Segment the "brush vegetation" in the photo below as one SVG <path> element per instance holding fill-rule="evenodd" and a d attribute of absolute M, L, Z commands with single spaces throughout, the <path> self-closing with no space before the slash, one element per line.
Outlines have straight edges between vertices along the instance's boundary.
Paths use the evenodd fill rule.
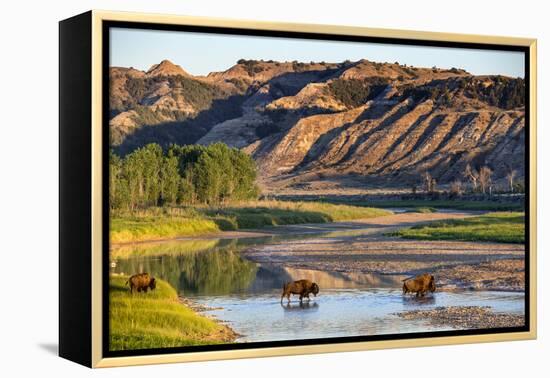
<path fill-rule="evenodd" d="M 227 328 L 212 320 L 199 315 L 179 301 L 176 291 L 165 281 L 157 280 L 157 289 L 144 293 L 138 293 L 130 294 L 128 287 L 125 283 L 128 277 L 114 276 L 110 278 L 109 318 L 110 322 L 110 350 L 127 350 L 177 347 L 193 345 L 214 344 L 228 342 L 232 333 Z"/>
<path fill-rule="evenodd" d="M 432 213 L 437 212 L 437 209 L 433 207 L 415 207 L 410 209 L 409 210 L 408 208 L 406 212 L 411 213 Z"/>
<path fill-rule="evenodd" d="M 254 201 L 239 202 L 223 207 L 215 208 L 207 206 L 181 207 L 170 208 L 166 207 L 158 207 L 137 211 L 128 212 L 124 211 L 113 212 L 111 218 L 111 242 L 119 243 L 172 238 L 183 236 L 189 236 L 210 234 L 221 231 L 228 231 L 246 229 L 254 229 L 271 226 L 308 223 L 326 223 L 336 221 L 372 218 L 392 214 L 388 210 L 346 205 L 311 202 Z"/>
<path fill-rule="evenodd" d="M 397 236 L 410 239 L 427 240 L 450 240 L 473 241 L 485 241 L 511 243 L 525 243 L 525 217 L 523 212 L 496 212 L 474 217 L 456 220 L 449 220 L 432 222 L 426 225 L 422 225 L 400 230 L 390 234 L 392 236 Z"/>

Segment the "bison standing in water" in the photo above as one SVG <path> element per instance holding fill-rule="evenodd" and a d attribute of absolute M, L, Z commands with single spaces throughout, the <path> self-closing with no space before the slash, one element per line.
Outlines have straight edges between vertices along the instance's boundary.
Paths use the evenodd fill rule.
<path fill-rule="evenodd" d="M 145 293 L 149 289 L 154 290 L 156 287 L 156 278 L 152 277 L 147 273 L 140 273 L 131 276 L 126 283 L 130 285 L 130 292 L 133 293 L 135 288 L 138 292 L 144 291 Z"/>
<path fill-rule="evenodd" d="M 310 299 L 308 294 L 312 293 L 315 297 L 319 292 L 319 286 L 315 283 L 308 280 L 305 279 L 286 283 L 283 287 L 283 292 L 281 296 L 281 304 L 285 295 L 289 303 L 290 301 L 290 295 L 293 294 L 298 295 L 301 303 L 304 297 Z"/>
<path fill-rule="evenodd" d="M 425 295 L 428 290 L 433 293 L 436 289 L 434 276 L 426 273 L 425 274 L 419 275 L 415 277 L 404 280 L 403 287 L 403 293 L 404 295 L 410 292 L 415 293 L 417 297 Z"/>

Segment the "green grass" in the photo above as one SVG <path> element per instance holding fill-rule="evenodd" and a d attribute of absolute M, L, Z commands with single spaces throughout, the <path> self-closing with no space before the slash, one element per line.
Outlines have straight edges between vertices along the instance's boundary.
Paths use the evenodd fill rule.
<path fill-rule="evenodd" d="M 269 201 L 250 201 L 213 209 L 207 207 L 153 208 L 132 213 L 114 213 L 111 218 L 111 232 L 110 236 L 113 243 L 120 243 L 173 238 L 180 236 L 189 236 L 202 235 L 222 231 L 250 229 L 290 224 L 319 223 L 377 217 L 392 214 L 388 210 L 358 206 L 313 202 Z"/>
<path fill-rule="evenodd" d="M 134 242 L 138 241 L 173 238 L 179 236 L 187 236 L 211 233 L 219 231 L 219 227 L 215 221 L 198 216 L 194 218 L 167 216 L 132 216 L 128 217 L 115 217 L 111 218 L 111 232 L 110 236 L 113 243 Z"/>
<path fill-rule="evenodd" d="M 397 236 L 410 239 L 425 240 L 450 240 L 473 241 L 486 241 L 512 243 L 525 243 L 525 217 L 523 212 L 497 212 L 464 219 L 439 221 L 400 230 L 388 235 Z"/>
<path fill-rule="evenodd" d="M 371 218 L 391 214 L 388 210 L 346 205 L 315 202 L 266 201 L 253 201 L 215 210 L 207 210 L 206 213 L 215 219 L 223 219 L 233 225 L 234 229 L 249 229 L 290 224 L 317 223 L 326 223 L 336 221 Z"/>
<path fill-rule="evenodd" d="M 159 279 L 156 290 L 145 293 L 138 293 L 130 294 L 128 288 L 125 284 L 127 277 L 113 276 L 110 280 L 110 303 L 109 307 L 110 331 L 110 350 L 125 350 L 151 348 L 162 348 L 193 345 L 212 344 L 224 342 L 217 335 L 221 334 L 223 326 L 210 319 L 197 315 L 194 311 L 179 302 L 176 291 L 168 284 Z"/>
<path fill-rule="evenodd" d="M 500 211 L 523 211 L 524 207 L 522 203 L 510 202 L 484 201 L 450 200 L 374 200 L 370 201 L 350 201 L 349 204 L 356 206 L 366 206 L 378 208 L 421 208 L 425 207 L 436 208 L 450 208 L 459 210 Z"/>

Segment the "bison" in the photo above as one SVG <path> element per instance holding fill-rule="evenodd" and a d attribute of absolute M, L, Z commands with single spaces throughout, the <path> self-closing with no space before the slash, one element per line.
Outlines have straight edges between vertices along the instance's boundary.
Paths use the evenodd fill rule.
<path fill-rule="evenodd" d="M 140 273 L 131 276 L 126 283 L 130 285 L 130 292 L 133 293 L 135 288 L 138 292 L 143 292 L 141 291 L 147 292 L 148 289 L 154 290 L 156 287 L 156 278 L 152 277 L 147 273 Z"/>
<path fill-rule="evenodd" d="M 434 276 L 426 273 L 416 276 L 416 277 L 403 280 L 403 295 L 404 295 L 410 292 L 415 293 L 417 297 L 425 295 L 428 290 L 433 293 L 436 289 Z"/>
<path fill-rule="evenodd" d="M 297 281 L 285 283 L 283 287 L 283 292 L 281 296 L 281 303 L 283 302 L 283 298 L 286 296 L 288 303 L 290 302 L 290 295 L 293 294 L 299 295 L 300 303 L 305 296 L 308 300 L 310 299 L 309 294 L 312 293 L 315 297 L 319 292 L 319 286 L 315 283 L 309 280 L 303 279 Z"/>

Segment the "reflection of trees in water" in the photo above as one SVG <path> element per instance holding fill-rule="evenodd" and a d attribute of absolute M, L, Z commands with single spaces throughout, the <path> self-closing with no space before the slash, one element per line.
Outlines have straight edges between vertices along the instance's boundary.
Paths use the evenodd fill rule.
<path fill-rule="evenodd" d="M 187 252 L 179 255 L 167 255 L 155 257 L 141 257 L 118 261 L 117 270 L 129 274 L 141 272 L 147 272 L 167 281 L 181 293 L 185 295 L 219 295 L 237 292 L 247 288 L 254 280 L 257 268 L 255 264 L 240 257 L 239 253 L 234 250 L 213 249 L 206 251 Z"/>
<path fill-rule="evenodd" d="M 195 240 L 183 240 L 173 241 L 155 242 L 123 245 L 115 248 L 110 251 L 110 258 L 115 259 L 136 258 L 134 257 L 151 256 L 178 255 L 183 253 L 205 251 L 210 250 L 222 244 L 218 239 L 199 239 Z"/>
<path fill-rule="evenodd" d="M 179 287 L 185 288 L 187 293 L 198 294 L 226 294 L 246 289 L 253 281 L 255 277 L 257 268 L 255 264 L 247 260 L 241 258 L 237 252 L 229 250 L 219 250 L 207 253 L 198 253 L 193 259 L 185 258 L 188 256 L 179 256 L 181 271 Z"/>

